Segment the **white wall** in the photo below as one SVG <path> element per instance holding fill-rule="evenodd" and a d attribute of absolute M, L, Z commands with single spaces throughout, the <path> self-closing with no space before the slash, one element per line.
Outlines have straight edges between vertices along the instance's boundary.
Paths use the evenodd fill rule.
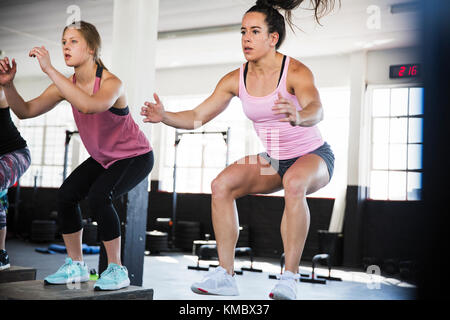
<path fill-rule="evenodd" d="M 387 50 L 368 52 L 367 59 L 367 81 L 369 85 L 389 84 L 406 83 L 412 82 L 411 80 L 405 79 L 389 79 L 389 65 L 408 64 L 419 63 L 421 59 L 419 55 L 420 48 L 415 47 L 409 47 L 407 48 L 399 48 Z"/>
<path fill-rule="evenodd" d="M 174 68 L 158 69 L 156 73 L 156 83 L 157 93 L 163 96 L 188 95 L 212 93 L 219 80 L 228 73 L 240 67 L 244 61 L 233 64 L 213 65 L 197 67 Z M 313 73 L 315 78 L 316 86 L 320 87 L 349 86 L 349 80 L 348 70 L 349 64 L 349 55 L 342 55 L 338 56 L 328 56 L 313 58 L 296 58 L 310 68 Z"/>

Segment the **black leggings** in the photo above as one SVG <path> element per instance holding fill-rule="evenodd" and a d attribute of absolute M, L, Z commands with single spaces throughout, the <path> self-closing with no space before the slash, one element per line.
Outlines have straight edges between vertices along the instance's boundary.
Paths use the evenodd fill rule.
<path fill-rule="evenodd" d="M 97 221 L 100 240 L 105 241 L 110 241 L 120 236 L 120 221 L 117 213 L 113 205 L 112 201 L 131 190 L 149 175 L 154 163 L 153 150 L 148 153 L 131 158 L 120 160 L 111 165 L 108 169 L 103 168 L 99 163 L 90 157 L 74 170 L 61 186 L 58 193 L 58 208 L 59 216 L 62 226 L 62 234 L 68 234 L 80 231 L 82 228 L 82 218 L 79 206 L 79 202 L 87 197 L 89 210 L 93 218 Z"/>

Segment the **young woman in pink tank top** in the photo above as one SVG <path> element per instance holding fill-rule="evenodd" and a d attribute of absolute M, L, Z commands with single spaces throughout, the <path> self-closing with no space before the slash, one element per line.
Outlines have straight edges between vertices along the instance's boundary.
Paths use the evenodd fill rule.
<path fill-rule="evenodd" d="M 68 256 L 64 265 L 55 273 L 43 279 L 46 284 L 64 284 L 74 282 L 85 282 L 89 280 L 89 269 L 83 261 L 82 248 L 82 234 L 83 228 L 79 202 L 87 197 L 89 214 L 98 224 L 99 239 L 103 242 L 107 254 L 108 266 L 94 285 L 94 290 L 116 290 L 130 285 L 127 269 L 121 263 L 121 228 L 120 221 L 112 201 L 130 190 L 147 177 L 153 166 L 153 152 L 148 140 L 132 118 L 128 108 L 126 98 L 121 80 L 105 68 L 99 57 L 101 39 L 94 25 L 81 21 L 65 27 L 62 36 L 62 47 L 66 65 L 74 68 L 75 74 L 67 78 L 56 70 L 51 63 L 49 54 L 45 47 L 35 47 L 29 52 L 29 56 L 37 58 L 42 70 L 54 82 L 38 97 L 26 103 L 14 87 L 13 81 L 16 71 L 16 64 L 14 59 L 10 62 L 7 57 L 0 61 L 0 80 L 11 109 L 22 119 L 36 117 L 52 109 L 62 100 L 70 102 L 75 121 L 82 141 L 88 152 L 90 157 L 75 169 L 63 183 L 59 190 L 57 200 L 58 212 L 62 233 Z"/>
<path fill-rule="evenodd" d="M 329 146 L 324 142 L 316 125 L 323 119 L 323 110 L 311 71 L 301 62 L 283 55 L 277 51 L 285 36 L 285 20 L 277 9 L 285 9 L 290 23 L 290 10 L 296 8 L 302 1 L 257 0 L 256 5 L 247 11 L 242 20 L 242 47 L 247 63 L 239 68 L 227 74 L 220 80 L 211 96 L 194 109 L 175 113 L 165 111 L 159 97 L 154 93 L 155 103 L 146 102 L 141 111 L 145 122 L 161 122 L 176 128 L 193 129 L 208 122 L 224 110 L 234 96 L 238 96 L 242 102 L 245 114 L 252 120 L 256 131 L 268 151 L 259 155 L 247 156 L 224 169 L 212 182 L 212 219 L 219 259 L 219 267 L 207 274 L 202 281 L 194 283 L 191 288 L 196 294 L 238 295 L 238 290 L 234 276 L 234 251 L 239 234 L 235 199 L 249 194 L 270 193 L 284 188 L 285 194 L 285 205 L 281 225 L 281 231 L 285 256 L 285 270 L 281 279 L 269 294 L 272 299 L 295 299 L 299 263 L 308 232 L 310 217 L 306 196 L 327 185 L 332 175 L 334 156 Z M 333 5 L 333 1 L 315 1 L 316 13 L 327 9 L 327 5 Z"/>

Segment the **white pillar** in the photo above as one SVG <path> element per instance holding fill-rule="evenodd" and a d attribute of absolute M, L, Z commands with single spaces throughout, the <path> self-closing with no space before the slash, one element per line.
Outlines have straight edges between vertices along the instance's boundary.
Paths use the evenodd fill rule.
<path fill-rule="evenodd" d="M 114 0 L 113 25 L 113 42 L 112 65 L 111 71 L 121 79 L 125 87 L 129 109 L 135 121 L 148 138 L 153 147 L 155 156 L 159 153 L 159 139 L 150 139 L 158 132 L 153 132 L 153 124 L 143 123 L 140 113 L 140 109 L 144 102 L 153 100 L 153 93 L 155 90 L 155 61 L 157 40 L 159 7 L 159 0 Z M 152 180 L 157 178 L 159 169 L 158 162 L 156 160 L 151 174 Z"/>
<path fill-rule="evenodd" d="M 350 61 L 350 83 L 351 87 L 350 108 L 349 131 L 348 158 L 348 185 L 353 186 L 367 186 L 366 181 L 366 177 L 367 169 L 366 165 L 369 152 L 368 145 L 371 141 L 367 141 L 367 109 L 365 103 L 365 96 L 367 77 L 367 53 L 363 51 L 351 54 Z"/>
<path fill-rule="evenodd" d="M 350 83 L 351 87 L 350 108 L 348 154 L 348 181 L 345 204 L 344 231 L 344 252 L 343 263 L 347 266 L 360 266 L 362 257 L 363 243 L 362 227 L 363 217 L 362 207 L 366 197 L 367 187 L 367 166 L 370 148 L 370 140 L 367 138 L 370 133 L 370 118 L 368 118 L 368 110 L 365 101 L 365 96 L 367 81 L 367 52 L 357 52 L 350 55 Z"/>

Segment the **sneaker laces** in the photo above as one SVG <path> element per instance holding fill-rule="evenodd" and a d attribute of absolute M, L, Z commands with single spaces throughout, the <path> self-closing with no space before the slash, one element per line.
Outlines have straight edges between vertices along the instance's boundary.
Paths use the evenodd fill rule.
<path fill-rule="evenodd" d="M 117 278 L 118 271 L 120 271 L 125 267 L 116 266 L 118 267 L 110 265 L 101 275 L 100 277 L 112 276 L 110 277 L 115 278 Z"/>
<path fill-rule="evenodd" d="M 69 274 L 69 269 L 74 266 L 73 261 L 71 260 L 66 259 L 65 263 L 58 269 L 57 273 L 62 272 L 67 272 L 65 273 Z"/>

